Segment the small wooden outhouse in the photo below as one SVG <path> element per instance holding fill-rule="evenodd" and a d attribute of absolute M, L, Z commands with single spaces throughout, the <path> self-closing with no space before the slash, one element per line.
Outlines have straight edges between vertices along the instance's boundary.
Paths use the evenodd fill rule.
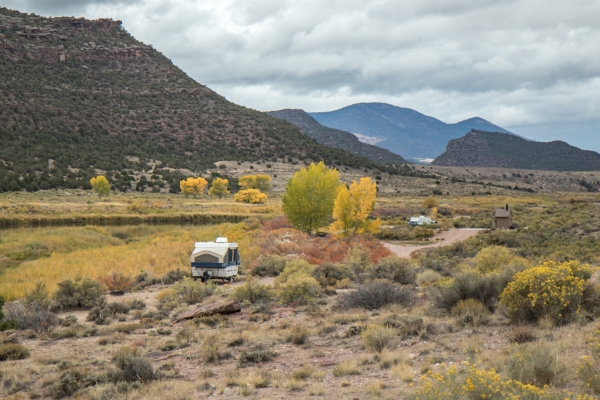
<path fill-rule="evenodd" d="M 509 210 L 508 203 L 505 208 L 496 209 L 495 214 L 495 229 L 509 229 L 513 226 L 512 221 L 512 210 Z"/>

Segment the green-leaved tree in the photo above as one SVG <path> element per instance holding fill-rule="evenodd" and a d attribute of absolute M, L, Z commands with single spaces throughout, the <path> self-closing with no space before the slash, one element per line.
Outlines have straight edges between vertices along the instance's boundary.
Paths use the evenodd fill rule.
<path fill-rule="evenodd" d="M 209 194 L 213 196 L 216 196 L 220 198 L 229 194 L 228 187 L 228 183 L 229 183 L 227 179 L 218 178 L 214 178 L 212 182 L 211 188 L 209 190 Z"/>
<path fill-rule="evenodd" d="M 283 198 L 283 210 L 288 220 L 297 228 L 309 234 L 319 229 L 328 225 L 333 211 L 334 203 L 340 187 L 339 174 L 337 170 L 327 168 L 322 161 L 317 164 L 311 163 L 308 167 L 296 172 L 286 185 L 286 192 Z"/>

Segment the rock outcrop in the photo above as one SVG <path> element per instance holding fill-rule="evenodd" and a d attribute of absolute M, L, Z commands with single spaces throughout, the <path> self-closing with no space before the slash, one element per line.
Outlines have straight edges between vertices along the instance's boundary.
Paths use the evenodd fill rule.
<path fill-rule="evenodd" d="M 186 312 L 177 317 L 177 322 L 182 321 L 187 319 L 191 319 L 200 317 L 211 316 L 217 314 L 225 315 L 235 313 L 241 311 L 241 307 L 240 302 L 236 300 L 226 302 L 222 303 L 213 303 L 207 304 Z"/>
<path fill-rule="evenodd" d="M 473 130 L 462 137 L 450 141 L 445 152 L 433 161 L 432 165 L 464 167 L 488 167 L 515 168 L 539 170 L 572 171 L 591 171 L 600 170 L 600 154 L 593 151 L 583 150 L 561 141 L 545 142 L 530 141 L 514 135 L 496 132 L 486 132 Z"/>

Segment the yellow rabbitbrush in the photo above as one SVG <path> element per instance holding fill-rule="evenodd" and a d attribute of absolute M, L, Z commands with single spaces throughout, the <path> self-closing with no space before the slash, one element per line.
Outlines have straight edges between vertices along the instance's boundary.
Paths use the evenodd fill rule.
<path fill-rule="evenodd" d="M 559 399 L 572 400 L 590 400 L 595 397 L 584 395 L 579 395 L 551 389 L 547 387 L 541 388 L 528 384 L 524 384 L 517 380 L 505 379 L 494 370 L 485 370 L 480 368 L 475 364 L 471 365 L 465 361 L 461 366 L 453 365 L 449 368 L 444 368 L 439 372 L 430 371 L 421 377 L 419 387 L 414 394 L 414 399 L 425 400 L 454 399 L 475 400 L 483 399 L 494 400 L 520 400 L 524 399 L 539 400 L 555 400 Z"/>
<path fill-rule="evenodd" d="M 564 324 L 573 320 L 576 316 L 581 315 L 581 308 L 586 282 L 595 270 L 587 264 L 582 265 L 577 261 L 570 261 L 561 264 L 553 261 L 543 263 L 539 266 L 517 273 L 504 290 L 500 297 L 501 303 L 507 307 L 509 318 L 514 321 L 521 321 L 525 322 L 538 320 L 543 317 L 548 317 L 558 324 Z"/>

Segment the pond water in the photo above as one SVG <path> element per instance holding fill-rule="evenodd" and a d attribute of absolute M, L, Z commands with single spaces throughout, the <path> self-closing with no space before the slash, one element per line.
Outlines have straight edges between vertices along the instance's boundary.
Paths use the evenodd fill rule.
<path fill-rule="evenodd" d="M 33 227 L 13 227 L 0 229 L 0 243 L 2 243 L 3 232 L 7 234 L 14 232 L 27 234 L 32 233 L 39 237 L 39 241 L 43 243 L 43 238 L 44 232 L 50 232 L 63 231 L 71 229 L 85 229 L 85 227 L 96 227 L 104 231 L 108 234 L 116 238 L 123 240 L 138 238 L 149 236 L 159 233 L 177 230 L 194 230 L 201 229 L 210 225 L 204 224 L 137 224 L 135 225 L 108 225 L 101 226 L 89 225 L 83 226 L 79 225 L 75 226 L 55 226 Z"/>
<path fill-rule="evenodd" d="M 154 235 L 154 234 L 176 230 L 194 230 L 207 225 L 198 225 L 186 224 L 182 225 L 178 224 L 141 224 L 139 225 L 128 225 L 106 226 L 100 227 L 105 231 L 115 237 L 123 240 L 131 238 L 136 238 Z"/>

